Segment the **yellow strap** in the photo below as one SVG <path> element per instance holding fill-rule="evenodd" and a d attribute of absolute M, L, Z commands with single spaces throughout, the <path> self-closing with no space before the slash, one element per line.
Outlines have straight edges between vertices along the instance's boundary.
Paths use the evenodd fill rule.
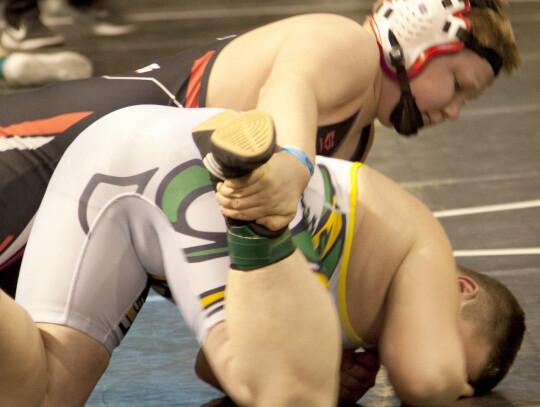
<path fill-rule="evenodd" d="M 357 334 L 353 328 L 348 315 L 346 299 L 346 285 L 348 266 L 354 233 L 357 196 L 357 175 L 359 167 L 363 165 L 362 163 L 354 162 L 351 167 L 350 172 L 351 181 L 350 202 L 350 213 L 348 229 L 340 272 L 338 287 L 338 303 L 342 325 L 345 332 L 349 339 L 360 346 L 369 347 Z"/>

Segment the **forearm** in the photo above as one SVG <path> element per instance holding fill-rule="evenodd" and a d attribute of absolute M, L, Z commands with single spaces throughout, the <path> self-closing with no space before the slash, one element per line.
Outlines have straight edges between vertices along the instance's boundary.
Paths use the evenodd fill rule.
<path fill-rule="evenodd" d="M 413 343 L 402 338 L 408 335 L 403 330 L 401 339 L 397 342 L 391 351 L 386 343 L 380 348 L 381 356 L 381 362 L 386 366 L 390 381 L 398 397 L 407 405 L 422 406 L 444 406 L 458 399 L 464 392 L 466 385 L 466 378 L 465 361 L 462 346 L 458 338 L 452 330 L 444 330 L 442 326 L 438 329 L 433 327 L 433 335 L 426 327 L 423 339 L 418 336 Z"/>
<path fill-rule="evenodd" d="M 416 374 L 412 375 L 411 383 L 404 387 L 393 383 L 393 386 L 400 400 L 406 405 L 421 407 L 431 407 L 444 406 L 448 405 L 459 398 L 465 391 L 466 384 L 464 380 L 460 375 L 456 375 L 451 372 L 441 372 L 429 378 L 425 378 L 414 381 Z"/>
<path fill-rule="evenodd" d="M 317 98 L 311 85 L 303 78 L 287 75 L 278 75 L 270 77 L 259 93 L 257 107 L 269 113 L 273 118 L 276 131 L 277 145 L 282 146 L 290 145 L 304 151 L 314 163 L 315 158 L 317 125 L 318 121 L 318 111 Z"/>
<path fill-rule="evenodd" d="M 327 291 L 309 269 L 302 255 L 298 251 L 280 262 L 264 268 L 247 272 L 231 270 L 227 289 L 227 321 L 212 328 L 204 344 L 204 349 L 210 365 L 226 391 L 240 405 L 291 405 L 291 399 L 297 406 L 330 406 L 335 404 L 337 398 L 340 352 L 340 342 L 339 327 L 335 308 Z"/>

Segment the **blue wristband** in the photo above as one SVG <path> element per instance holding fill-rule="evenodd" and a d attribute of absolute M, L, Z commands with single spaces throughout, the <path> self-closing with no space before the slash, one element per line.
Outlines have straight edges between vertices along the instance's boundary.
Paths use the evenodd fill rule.
<path fill-rule="evenodd" d="M 312 162 L 308 156 L 305 152 L 295 147 L 291 146 L 284 146 L 278 151 L 284 151 L 294 156 L 300 160 L 307 168 L 310 174 L 310 176 L 313 176 L 314 172 L 314 167 Z"/>

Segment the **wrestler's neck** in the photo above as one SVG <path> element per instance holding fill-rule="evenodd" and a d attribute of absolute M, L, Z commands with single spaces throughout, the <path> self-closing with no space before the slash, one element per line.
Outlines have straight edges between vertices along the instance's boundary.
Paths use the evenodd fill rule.
<path fill-rule="evenodd" d="M 373 92 L 374 98 L 372 104 L 375 110 L 374 114 L 379 120 L 381 100 L 385 100 L 384 89 L 384 80 L 388 81 L 389 79 L 384 73 L 383 69 L 379 65 L 379 69 L 377 72 L 375 79 L 373 83 Z M 366 32 L 372 37 L 375 42 L 377 42 L 377 39 L 370 22 L 369 18 L 367 18 L 362 25 Z M 380 47 L 379 50 L 380 53 Z"/>

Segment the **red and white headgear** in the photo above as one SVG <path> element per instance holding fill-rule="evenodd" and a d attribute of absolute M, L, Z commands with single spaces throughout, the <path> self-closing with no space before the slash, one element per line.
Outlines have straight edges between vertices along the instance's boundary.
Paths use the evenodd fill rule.
<path fill-rule="evenodd" d="M 374 31 L 381 50 L 381 61 L 383 69 L 391 76 L 395 78 L 396 72 L 391 60 L 390 53 L 392 49 L 389 39 L 389 31 L 392 31 L 403 51 L 404 65 L 410 79 L 420 72 L 431 57 L 439 54 L 459 51 L 466 46 L 488 60 L 497 75 L 501 62 L 500 57 L 492 50 L 481 46 L 472 36 L 470 23 L 464 15 L 472 8 L 467 0 L 387 0 L 371 15 L 371 25 Z"/>

